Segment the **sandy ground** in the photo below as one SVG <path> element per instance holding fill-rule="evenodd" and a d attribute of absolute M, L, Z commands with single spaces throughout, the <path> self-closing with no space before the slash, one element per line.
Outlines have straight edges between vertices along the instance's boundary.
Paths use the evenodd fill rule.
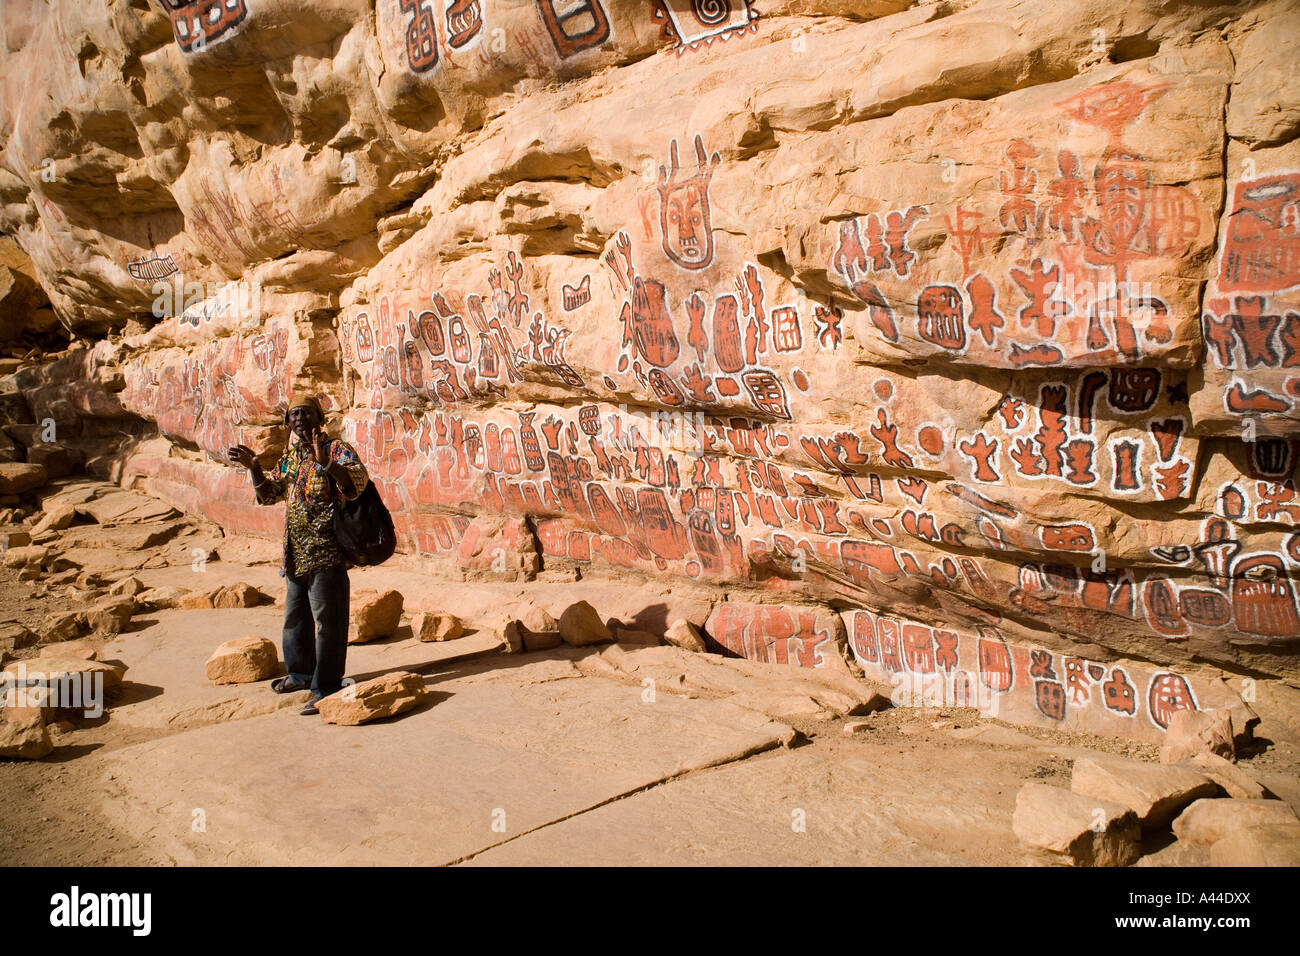
<path fill-rule="evenodd" d="M 1154 761 L 1157 749 L 1148 745 L 1007 726 L 970 710 L 896 709 L 850 718 L 827 714 L 779 717 L 739 703 L 790 692 L 799 669 L 771 668 L 773 677 L 742 677 L 736 693 L 648 693 L 642 681 L 612 672 L 596 647 L 507 655 L 485 620 L 523 597 L 551 600 L 575 593 L 628 622 L 660 615 L 666 602 L 699 600 L 590 582 L 480 585 L 433 581 L 427 575 L 380 568 L 353 573 L 353 588 L 397 586 L 411 607 L 445 609 L 471 622 L 469 635 L 444 644 L 420 644 L 403 628 L 392 639 L 350 648 L 348 673 L 358 679 L 402 668 L 423 673 L 433 694 L 426 705 L 396 718 L 360 727 L 336 727 L 296 713 L 305 695 L 274 696 L 265 684 L 218 687 L 203 679 L 203 662 L 220 641 L 256 633 L 279 641 L 280 610 L 271 604 L 247 609 L 142 611 L 121 635 L 96 641 L 101 659 L 120 659 L 131 668 L 103 718 L 78 720 L 49 757 L 35 762 L 0 760 L 0 863 L 24 865 L 261 864 L 716 864 L 1019 865 L 1028 859 L 1010 829 L 1016 793 L 1027 780 L 1068 785 L 1072 759 L 1099 750 Z M 20 581 L 14 568 L 0 568 L 0 617 L 37 625 L 47 616 L 95 597 L 74 581 L 87 568 L 113 578 L 133 574 L 146 584 L 203 589 L 242 580 L 283 595 L 275 566 L 224 544 L 216 530 L 145 508 L 114 522 L 72 525 L 56 541 L 77 568 Z M 1277 719 L 1273 739 L 1243 765 L 1295 807 L 1300 807 L 1300 746 L 1291 723 Z M 1153 841 L 1145 865 L 1205 862 L 1165 839 Z M 220 548 L 221 559 L 193 564 L 194 549 Z M 865 722 L 864 729 L 846 735 L 846 722 Z"/>

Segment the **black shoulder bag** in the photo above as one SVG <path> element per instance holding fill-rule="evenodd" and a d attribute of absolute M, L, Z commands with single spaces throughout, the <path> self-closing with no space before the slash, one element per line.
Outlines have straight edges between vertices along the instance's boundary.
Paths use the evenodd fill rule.
<path fill-rule="evenodd" d="M 368 480 L 360 495 L 349 501 L 341 502 L 336 482 L 330 476 L 336 494 L 332 527 L 335 539 L 348 562 L 356 566 L 374 566 L 382 563 L 393 555 L 396 545 L 396 535 L 391 515 L 372 481 Z"/>

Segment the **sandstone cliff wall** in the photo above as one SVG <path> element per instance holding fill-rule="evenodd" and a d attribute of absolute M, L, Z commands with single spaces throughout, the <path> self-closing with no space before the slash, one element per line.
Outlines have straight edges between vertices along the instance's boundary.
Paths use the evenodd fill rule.
<path fill-rule="evenodd" d="M 1292 49 L 1300 18 L 1293 3 L 827 0 L 311 0 L 60 0 L 4 5 L 0 227 L 24 248 L 61 320 L 93 345 L 18 375 L 35 413 L 121 437 L 102 465 L 232 530 L 275 536 L 279 515 L 255 506 L 244 476 L 220 462 L 235 440 L 277 452 L 287 397 L 307 387 L 325 396 L 337 428 L 359 448 L 400 525 L 404 549 L 437 573 L 526 577 L 546 568 L 707 584 L 729 597 L 708 622 L 715 640 L 749 657 L 817 665 L 842 642 L 873 676 L 922 675 L 1014 700 L 1030 720 L 1087 723 L 1136 737 L 1158 734 L 1175 708 L 1201 706 L 1215 693 L 1196 668 L 1296 677 L 1300 633 L 1295 441 L 1300 435 L 1300 87 Z"/>

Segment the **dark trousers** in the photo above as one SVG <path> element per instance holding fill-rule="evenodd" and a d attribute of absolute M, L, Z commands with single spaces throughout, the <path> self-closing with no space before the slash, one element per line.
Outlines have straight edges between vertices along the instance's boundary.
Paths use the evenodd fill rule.
<path fill-rule="evenodd" d="M 309 684 L 315 699 L 335 693 L 341 689 L 344 676 L 349 622 L 349 584 L 346 565 L 341 564 L 300 577 L 286 573 L 286 588 L 283 647 L 286 668 L 294 681 Z"/>

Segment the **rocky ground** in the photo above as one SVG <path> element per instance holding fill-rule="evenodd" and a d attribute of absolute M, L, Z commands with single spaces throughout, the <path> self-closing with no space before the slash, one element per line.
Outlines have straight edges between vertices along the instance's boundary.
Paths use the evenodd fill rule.
<path fill-rule="evenodd" d="M 396 632 L 349 648 L 348 674 L 360 682 L 398 672 L 418 674 L 425 696 L 403 714 L 360 726 L 335 725 L 297 713 L 307 694 L 274 695 L 265 681 L 219 685 L 205 678 L 204 664 L 223 641 L 256 635 L 278 642 L 283 592 L 271 547 L 233 540 L 149 497 L 100 482 L 70 479 L 48 487 L 10 517 L 0 593 L 7 662 L 90 656 L 128 668 L 99 719 L 49 714 L 52 751 L 42 759 L 0 759 L 0 862 L 7 864 L 742 864 L 1013 865 L 1107 857 L 1155 866 L 1240 861 L 1259 847 L 1231 845 L 1202 816 L 1241 809 L 1203 776 L 1160 797 L 1182 806 L 1207 793 L 1192 816 L 1135 829 L 1143 813 L 1113 780 L 1087 796 L 1122 800 L 1086 849 L 1046 846 L 1069 827 L 1068 788 L 1081 789 L 1081 759 L 1133 781 L 1133 773 L 1172 774 L 1156 746 L 1009 726 L 972 710 L 891 708 L 877 689 L 843 674 L 745 662 L 658 644 L 664 609 L 679 607 L 678 597 L 596 582 L 452 583 L 389 567 L 352 571 L 353 595 L 394 588 L 405 598 Z M 1281 799 L 1245 801 L 1267 815 L 1228 827 L 1295 843 L 1291 812 L 1300 805 L 1300 713 L 1293 688 L 1270 684 L 1257 709 L 1262 719 L 1235 763 L 1238 785 L 1263 787 Z M 513 653 L 500 622 L 548 608 L 555 616 L 581 598 L 626 627 L 623 642 Z M 426 643 L 411 631 L 429 610 L 456 615 L 464 635 Z M 1028 807 L 1035 793 L 1053 805 Z"/>

